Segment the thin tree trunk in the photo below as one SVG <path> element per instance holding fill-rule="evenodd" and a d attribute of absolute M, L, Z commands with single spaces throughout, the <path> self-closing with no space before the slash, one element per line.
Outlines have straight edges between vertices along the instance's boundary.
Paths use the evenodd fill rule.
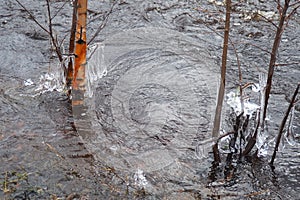
<path fill-rule="evenodd" d="M 282 34 L 284 30 L 284 22 L 286 18 L 287 11 L 289 7 L 290 0 L 285 0 L 285 3 L 281 13 L 279 25 L 277 28 L 277 29 L 273 45 L 271 55 L 269 66 L 267 82 L 266 87 L 265 98 L 262 122 L 262 127 L 264 127 L 264 124 L 266 116 L 268 103 L 269 98 L 272 84 L 272 80 L 274 72 L 276 59 L 276 54 L 277 54 L 281 39 Z"/>
<path fill-rule="evenodd" d="M 77 7 L 77 20 L 76 33 L 75 40 L 76 38 L 75 49 L 75 57 L 74 74 L 72 86 L 73 91 L 77 91 L 76 93 L 81 94 L 74 99 L 72 95 L 72 104 L 75 105 L 82 105 L 83 103 L 83 97 L 85 89 L 85 81 L 86 83 L 85 77 L 86 55 L 87 50 L 86 33 L 87 10 L 87 0 L 78 0 Z"/>
<path fill-rule="evenodd" d="M 78 0 L 74 0 L 73 5 L 73 11 L 72 22 L 70 38 L 69 45 L 69 53 L 70 55 L 74 54 L 75 44 L 76 27 L 77 23 L 77 10 Z M 68 64 L 67 75 L 66 79 L 67 87 L 70 88 L 72 84 L 73 78 L 73 68 L 74 62 L 73 64 L 73 59 L 70 59 Z"/>
<path fill-rule="evenodd" d="M 215 116 L 214 121 L 214 125 L 212 135 L 214 137 L 218 137 L 219 135 L 221 119 L 221 117 L 223 102 L 225 90 L 226 67 L 228 45 L 230 26 L 230 20 L 231 4 L 231 0 L 226 0 L 226 18 L 224 36 L 223 51 L 222 58 L 221 77 L 220 85 L 219 90 L 217 103 Z"/>

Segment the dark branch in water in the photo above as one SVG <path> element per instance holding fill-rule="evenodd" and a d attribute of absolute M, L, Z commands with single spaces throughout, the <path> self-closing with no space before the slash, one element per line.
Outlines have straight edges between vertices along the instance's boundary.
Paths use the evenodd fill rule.
<path fill-rule="evenodd" d="M 274 162 L 278 149 L 281 139 L 283 132 L 284 127 L 288 118 L 290 112 L 296 101 L 296 97 L 298 93 L 300 85 L 300 83 L 298 83 L 297 87 L 294 93 L 288 108 L 283 119 L 279 129 L 279 132 L 277 138 L 275 147 L 270 164 L 273 168 L 274 166 Z"/>

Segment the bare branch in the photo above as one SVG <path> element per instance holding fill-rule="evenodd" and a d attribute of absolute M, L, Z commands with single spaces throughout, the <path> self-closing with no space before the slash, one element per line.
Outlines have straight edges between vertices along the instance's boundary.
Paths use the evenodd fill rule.
<path fill-rule="evenodd" d="M 262 124 L 262 128 L 264 125 L 264 123 L 266 116 L 267 111 L 268 103 L 269 98 L 272 85 L 272 80 L 274 72 L 275 65 L 276 59 L 276 55 L 278 51 L 279 46 L 281 39 L 282 34 L 284 29 L 284 24 L 288 8 L 289 8 L 289 4 L 290 0 L 286 0 L 284 6 L 282 10 L 282 14 L 281 14 L 279 23 L 274 40 L 273 44 L 272 51 L 269 64 L 268 75 L 266 87 L 265 98 L 264 106 Z"/>
<path fill-rule="evenodd" d="M 257 12 L 256 14 L 261 17 L 265 19 L 266 22 L 271 23 L 277 30 L 278 27 L 274 22 L 263 15 Z"/>
<path fill-rule="evenodd" d="M 15 0 L 29 15 L 34 22 L 43 30 L 50 35 L 50 32 L 42 25 L 38 22 L 34 16 L 23 4 L 18 1 L 20 0 Z"/>
<path fill-rule="evenodd" d="M 66 4 L 68 1 L 65 1 L 63 4 L 57 11 L 54 15 L 53 14 L 51 20 L 52 18 L 52 20 L 56 17 Z"/>
<path fill-rule="evenodd" d="M 291 7 L 296 6 L 294 5 L 300 4 L 300 0 L 297 1 L 297 2 L 290 4 Z"/>
<path fill-rule="evenodd" d="M 287 25 L 291 17 L 295 14 L 297 10 L 300 6 L 300 4 L 296 6 L 290 13 L 286 18 L 287 23 L 286 21 Z M 299 1 L 298 3 L 300 3 Z"/>
<path fill-rule="evenodd" d="M 295 62 L 291 63 L 276 63 L 275 66 L 284 66 L 295 65 L 299 65 L 300 63 L 300 62 Z"/>
<path fill-rule="evenodd" d="M 278 10 L 280 15 L 282 15 L 282 8 L 281 4 L 279 0 L 275 0 L 275 1 L 277 4 L 277 8 Z"/>
<path fill-rule="evenodd" d="M 49 23 L 49 35 L 51 39 L 53 45 L 55 49 L 55 51 L 57 55 L 60 62 L 64 61 L 63 60 L 62 54 L 58 46 L 58 43 L 56 38 L 54 37 L 52 27 L 52 22 L 51 13 L 50 4 L 49 0 L 46 0 L 47 4 L 47 11 Z"/>
<path fill-rule="evenodd" d="M 106 15 L 100 26 L 98 28 L 94 35 L 92 36 L 90 40 L 87 44 L 88 45 L 96 38 L 106 25 L 110 15 L 111 14 L 113 10 L 115 5 L 116 5 L 118 1 L 114 1 L 114 2 L 110 9 Z"/>
<path fill-rule="evenodd" d="M 289 114 L 291 110 L 294 105 L 296 98 L 297 95 L 299 90 L 300 84 L 299 82 L 297 86 L 297 87 L 294 93 L 291 101 L 288 108 L 282 121 L 280 126 L 279 131 L 276 142 L 275 148 L 273 153 L 272 158 L 270 162 L 270 165 L 273 166 L 277 151 L 278 151 L 278 149 L 281 139 L 284 127 L 288 118 Z"/>

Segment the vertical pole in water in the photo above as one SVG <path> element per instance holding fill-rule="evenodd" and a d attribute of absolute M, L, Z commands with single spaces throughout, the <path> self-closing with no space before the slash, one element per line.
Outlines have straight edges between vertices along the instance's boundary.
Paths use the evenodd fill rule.
<path fill-rule="evenodd" d="M 85 76 L 86 56 L 87 49 L 86 34 L 87 9 L 87 0 L 78 0 L 77 3 L 77 19 L 76 30 L 75 41 L 76 39 L 75 48 L 75 58 L 74 73 L 72 87 L 72 105 L 75 106 L 79 106 L 83 105 L 84 100 L 85 86 L 86 80 Z"/>

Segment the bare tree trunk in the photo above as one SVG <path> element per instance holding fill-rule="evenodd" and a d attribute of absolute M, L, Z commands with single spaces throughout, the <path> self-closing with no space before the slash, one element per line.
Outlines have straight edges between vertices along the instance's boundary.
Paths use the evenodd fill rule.
<path fill-rule="evenodd" d="M 226 0 L 226 18 L 224 36 L 223 51 L 222 58 L 221 77 L 220 85 L 219 90 L 217 103 L 215 116 L 214 121 L 214 125 L 212 135 L 214 137 L 218 137 L 219 135 L 221 119 L 221 117 L 223 102 L 225 90 L 226 67 L 228 45 L 230 26 L 230 20 L 231 4 L 231 0 Z"/>
<path fill-rule="evenodd" d="M 76 27 L 77 23 L 77 10 L 78 0 L 74 0 L 73 3 L 73 11 L 72 22 L 70 38 L 69 45 L 69 53 L 70 55 L 74 54 L 75 44 Z M 68 89 L 71 87 L 73 79 L 73 75 L 74 71 L 73 70 L 73 66 L 74 64 L 72 59 L 70 59 L 68 65 L 67 73 L 66 82 Z M 68 93 L 70 93 L 69 91 Z"/>
<path fill-rule="evenodd" d="M 73 91 L 77 91 L 75 92 L 80 95 L 75 98 L 76 99 L 72 99 L 72 104 L 75 105 L 82 105 L 83 103 L 83 97 L 85 90 L 85 81 L 86 83 L 85 76 L 86 56 L 87 50 L 86 33 L 87 11 L 87 0 L 78 0 L 77 7 L 77 22 L 75 40 L 76 38 L 75 49 L 75 57 L 74 74 L 72 86 Z"/>

